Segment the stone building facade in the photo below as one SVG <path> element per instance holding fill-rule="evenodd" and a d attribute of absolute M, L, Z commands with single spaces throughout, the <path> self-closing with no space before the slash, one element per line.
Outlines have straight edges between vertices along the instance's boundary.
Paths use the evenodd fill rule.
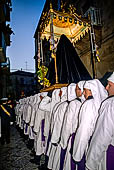
<path fill-rule="evenodd" d="M 106 72 L 114 71 L 114 18 L 113 1 L 111 0 L 107 1 L 103 0 L 102 1 L 96 0 L 95 1 L 91 1 L 89 6 L 88 9 L 92 6 L 97 8 L 100 10 L 101 24 L 102 25 L 98 26 L 94 25 L 95 37 L 98 53 L 100 61 L 101 62 L 95 62 L 96 77 L 99 78 L 103 76 Z M 92 76 L 91 60 L 91 56 L 89 48 L 89 44 L 87 42 L 89 39 L 90 38 L 86 39 L 86 38 L 79 41 L 75 46 L 83 62 L 88 69 Z M 79 2 L 78 0 L 77 7 L 77 11 L 80 15 L 82 12 L 82 16 L 85 13 L 84 8 L 84 6 L 87 6 L 88 2 L 89 1 L 82 1 L 82 0 Z M 86 48 L 84 48 L 84 43 L 86 44 Z M 79 48 L 80 50 L 77 49 Z M 81 10 L 78 10 L 79 9 Z"/>
<path fill-rule="evenodd" d="M 11 79 L 10 88 L 10 96 L 11 96 L 16 99 L 20 99 L 21 97 L 28 96 L 32 95 L 36 93 L 36 87 L 35 74 L 30 72 L 23 71 L 17 70 L 19 71 L 12 72 L 10 75 L 10 81 Z"/>
<path fill-rule="evenodd" d="M 14 32 L 11 29 L 9 24 L 10 20 L 10 13 L 12 9 L 11 10 L 12 3 L 11 5 L 11 0 L 0 0 L 0 98 L 8 96 L 7 95 L 8 91 L 8 87 L 10 71 L 10 63 L 9 59 L 6 55 L 7 46 L 10 46 L 10 35 Z"/>

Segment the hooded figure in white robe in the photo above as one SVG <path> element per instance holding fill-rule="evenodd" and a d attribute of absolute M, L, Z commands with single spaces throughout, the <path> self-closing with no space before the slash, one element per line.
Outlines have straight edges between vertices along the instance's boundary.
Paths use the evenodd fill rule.
<path fill-rule="evenodd" d="M 65 158 L 64 167 L 63 169 L 72 170 L 76 169 L 76 165 L 74 165 L 71 155 L 70 151 L 71 149 L 72 143 L 73 145 L 74 136 L 78 123 L 78 116 L 79 110 L 83 101 L 84 100 L 82 96 L 83 94 L 83 88 L 85 81 L 80 81 L 77 85 L 73 83 L 72 82 L 72 86 L 68 86 L 68 101 L 70 101 L 67 111 L 65 114 L 65 117 L 61 134 L 61 137 L 60 144 L 63 149 L 67 148 L 66 154 Z"/>
<path fill-rule="evenodd" d="M 42 126 L 41 128 L 42 120 L 46 120 L 47 121 L 47 125 L 45 121 L 44 128 L 44 132 L 43 136 L 44 134 L 47 139 L 49 134 L 50 121 L 51 113 L 53 108 L 56 103 L 60 101 L 60 96 L 58 99 L 58 96 L 60 89 L 57 89 L 56 91 L 55 89 L 52 95 L 53 101 L 49 96 L 45 96 L 40 103 L 39 106 L 36 116 L 35 121 L 34 130 L 37 134 L 37 145 L 36 154 L 39 155 L 44 153 L 45 154 L 46 145 L 47 145 L 45 141 L 45 148 L 43 145 L 41 137 L 42 133 L 41 134 Z"/>
<path fill-rule="evenodd" d="M 22 118 L 24 122 L 27 114 L 27 109 L 29 101 L 29 97 L 27 97 L 26 99 L 25 97 L 25 101 L 23 109 L 23 118 Z"/>
<path fill-rule="evenodd" d="M 22 103 L 22 99 L 19 100 L 18 109 L 17 107 L 15 114 L 16 112 L 16 125 L 20 126 L 19 125 L 19 120 L 20 110 Z"/>
<path fill-rule="evenodd" d="M 54 134 L 55 133 L 54 137 L 53 137 L 53 133 L 52 135 L 53 139 L 52 137 L 51 141 L 54 141 L 52 142 L 58 144 L 57 148 L 56 146 L 56 151 L 54 156 L 53 167 L 52 169 L 55 170 L 53 169 L 59 170 L 63 169 L 63 167 L 65 156 L 67 160 L 68 159 L 72 158 L 66 153 L 68 151 L 69 154 L 69 147 L 67 151 L 65 148 L 61 148 L 61 139 L 62 135 L 64 134 L 64 138 L 66 134 L 63 131 L 64 121 L 65 123 L 65 117 L 68 117 L 66 116 L 69 102 L 70 102 L 75 99 L 76 99 L 76 95 L 75 88 L 76 90 L 76 85 L 75 83 L 71 83 L 68 87 L 67 90 L 68 88 L 67 98 L 68 96 L 67 100 L 69 101 L 63 103 L 68 105 L 64 106 L 62 103 L 60 108 L 58 108 L 57 116 L 56 117 L 54 127 L 55 131 L 54 133 L 54 129 L 53 132 Z M 68 170 L 68 163 L 65 164 L 67 168 Z M 61 109 L 62 106 L 65 110 Z M 70 124 L 72 124 L 71 121 Z M 66 144 L 68 142 L 67 140 Z M 61 133 L 63 132 L 63 134 Z M 60 140 L 60 144 L 59 142 Z"/>
<path fill-rule="evenodd" d="M 62 130 L 61 135 L 61 139 L 60 143 L 62 148 L 65 149 L 67 146 L 69 138 L 73 133 L 75 133 L 77 127 L 78 121 L 78 115 L 81 104 L 82 104 L 81 97 L 80 98 L 76 98 L 76 91 L 75 93 L 76 88 L 76 84 L 74 84 L 74 89 L 72 88 L 73 86 L 71 86 L 72 90 L 72 91 L 73 92 L 69 91 L 69 86 L 68 88 L 68 92 L 70 95 L 67 95 L 71 97 L 69 98 L 68 96 L 68 101 L 72 101 L 69 104 L 67 111 L 65 115 L 65 117 Z M 78 87 L 80 88 L 82 93 L 83 93 L 83 86 L 85 82 L 86 81 L 79 81 L 81 82 L 77 83 Z M 74 96 L 70 96 L 73 95 L 75 95 L 75 98 Z"/>
<path fill-rule="evenodd" d="M 23 106 L 20 108 L 22 109 L 21 114 L 22 112 L 21 117 L 21 132 L 20 130 L 22 137 L 23 135 L 24 140 L 28 139 L 28 137 L 29 131 L 28 126 L 25 121 L 27 113 L 28 104 L 29 104 L 30 97 L 26 97 L 28 98 L 24 98 L 23 101 Z"/>
<path fill-rule="evenodd" d="M 20 124 L 19 123 L 19 110 L 21 103 L 21 98 L 18 103 L 16 105 L 15 109 L 16 121 L 16 125 Z"/>
<path fill-rule="evenodd" d="M 25 120 L 26 125 L 27 124 L 29 124 L 32 111 L 32 107 L 31 104 L 33 101 L 33 96 L 30 96 L 29 99 L 28 106 L 26 112 L 27 112 Z"/>
<path fill-rule="evenodd" d="M 55 91 L 54 89 L 52 93 L 52 91 L 50 92 L 49 93 L 46 97 L 43 98 L 39 106 L 39 109 L 45 111 L 44 116 L 44 130 L 43 134 L 45 138 L 45 153 L 44 151 L 45 157 L 45 162 L 46 163 L 42 164 L 41 168 L 44 169 L 46 167 L 47 167 L 48 160 L 48 156 L 47 151 L 49 147 L 50 139 L 51 135 L 50 130 L 51 125 L 52 111 L 55 105 L 59 102 L 60 102 L 60 98 L 59 93 L 60 93 L 60 89 L 55 89 Z"/>
<path fill-rule="evenodd" d="M 30 98 L 28 98 L 27 97 L 26 102 L 23 109 L 23 114 L 24 128 L 24 133 L 25 135 L 29 135 L 29 130 L 28 125 L 25 120 L 26 120 L 26 118 L 28 114 L 27 110 L 29 105 Z"/>
<path fill-rule="evenodd" d="M 20 100 L 21 104 L 20 102 L 19 115 L 18 116 L 19 126 L 22 131 L 23 128 L 23 124 L 24 126 L 23 122 L 23 118 L 22 120 L 23 114 L 23 110 L 25 102 L 24 100 L 26 99 L 24 99 Z"/>
<path fill-rule="evenodd" d="M 40 98 L 39 97 L 39 102 L 38 106 L 36 110 L 36 113 L 34 123 L 34 128 L 33 129 L 36 134 L 37 132 L 38 134 L 39 130 L 41 123 L 42 119 L 44 119 L 44 111 L 40 109 L 39 110 L 39 106 L 40 102 L 44 99 L 43 98 L 47 96 L 48 92 L 43 92 L 39 94 Z"/>
<path fill-rule="evenodd" d="M 31 110 L 31 115 L 29 123 L 29 137 L 30 139 L 34 139 L 34 133 L 33 129 L 35 120 L 36 113 L 36 109 L 37 105 L 40 101 L 40 98 L 38 94 L 36 94 L 35 96 L 34 94 L 34 99 L 32 104 L 31 105 L 32 109 Z"/>
<path fill-rule="evenodd" d="M 33 163 L 37 164 L 39 167 L 40 163 L 41 156 L 44 152 L 44 142 L 42 138 L 43 137 L 42 134 L 42 121 L 44 118 L 44 111 L 43 111 L 39 109 L 39 105 L 41 101 L 43 98 L 44 97 L 47 95 L 47 92 L 43 92 L 41 93 L 36 97 L 38 97 L 37 99 L 39 100 L 37 109 L 35 104 L 35 110 L 34 108 L 35 113 L 34 122 L 32 123 L 33 125 L 33 127 L 31 127 L 33 131 L 34 135 L 34 144 L 35 154 L 34 159 L 31 159 L 30 162 Z"/>
<path fill-rule="evenodd" d="M 104 159 L 104 155 L 105 155 L 109 145 L 111 145 L 110 144 L 114 146 L 114 136 L 113 138 L 114 132 L 114 114 L 113 116 L 114 108 L 114 96 L 112 97 L 110 97 L 102 103 L 100 110 L 99 109 L 100 114 L 96 127 L 96 128 L 91 141 L 90 146 L 87 153 L 87 158 L 86 167 L 90 170 L 97 170 L 101 169 L 103 170 L 107 169 L 107 170 L 112 170 L 114 168 L 114 163 L 112 168 L 112 169 L 108 169 L 106 168 L 106 163 Z M 104 162 L 104 166 L 101 165 L 102 161 Z M 114 159 L 114 151 L 113 154 L 112 158 Z M 114 160 L 112 161 L 114 162 Z M 100 167 L 101 166 L 103 167 Z"/>
<path fill-rule="evenodd" d="M 32 108 L 31 104 L 33 101 L 33 96 L 31 96 L 27 99 L 29 100 L 27 102 L 23 109 L 24 114 L 23 112 L 24 126 L 24 133 L 25 135 L 29 135 L 29 126 L 30 128 L 29 124 L 31 113 Z"/>
<path fill-rule="evenodd" d="M 66 109 L 66 107 L 68 104 L 68 102 L 66 102 L 67 98 L 67 87 L 62 87 L 59 94 L 61 97 L 61 98 L 60 102 L 57 103 L 53 109 L 51 117 L 51 142 L 50 142 L 47 155 L 49 156 L 48 167 L 50 169 L 54 168 L 53 167 L 53 165 L 57 164 L 55 163 L 58 159 L 58 155 L 59 157 L 58 153 L 60 153 L 60 149 L 58 152 L 56 152 L 57 146 L 53 145 L 52 143 L 52 141 L 54 137 L 56 141 L 57 139 L 57 143 L 59 138 L 58 135 L 60 133 L 60 129 L 62 128 L 58 128 L 58 131 L 57 135 L 55 133 L 57 132 L 54 128 L 55 125 L 56 127 L 55 123 L 57 123 L 58 118 L 57 114 L 61 111 L 63 111 L 63 113 L 64 113 Z M 55 158 L 54 154 L 55 156 L 55 151 L 57 155 L 57 159 L 53 159 Z M 64 114 L 60 115 L 62 116 L 61 119 L 61 121 L 63 117 L 62 115 Z M 55 131 L 56 131 L 54 134 L 53 132 Z"/>
<path fill-rule="evenodd" d="M 32 113 L 32 105 L 31 108 L 31 115 L 33 112 L 33 117 L 32 115 L 28 116 L 29 118 L 29 123 L 31 119 L 33 119 L 32 120 L 30 124 L 31 127 L 35 127 L 34 126 L 36 115 L 36 113 L 38 109 L 40 101 L 41 101 L 40 97 L 41 93 L 38 93 L 36 96 L 36 102 L 34 106 L 34 107 L 33 111 L 34 110 Z M 36 152 L 37 142 L 37 136 L 34 132 L 33 134 L 34 136 L 34 148 Z M 31 118 L 31 117 L 32 117 L 33 118 Z"/>
<path fill-rule="evenodd" d="M 47 96 L 47 92 L 42 92 L 40 95 L 40 99 L 37 110 L 36 111 L 33 128 L 33 132 L 34 131 L 36 135 L 35 136 L 36 145 L 35 149 L 36 155 L 42 155 L 44 152 L 44 145 L 42 139 L 42 121 L 44 118 L 44 111 L 43 111 L 39 109 L 39 105 L 42 99 L 42 97 L 43 97 Z"/>
<path fill-rule="evenodd" d="M 49 133 L 50 116 L 51 105 L 52 101 L 51 103 L 51 97 L 47 96 L 44 96 L 44 97 L 41 101 L 39 105 L 37 113 L 34 127 L 34 130 L 37 134 L 37 138 L 38 136 L 37 141 L 37 154 L 40 154 L 41 152 L 39 149 L 41 149 L 42 150 L 42 153 L 46 154 L 45 153 L 46 148 L 47 144 L 47 141 Z M 42 127 L 43 124 L 43 129 Z M 44 139 L 45 137 L 45 141 Z"/>
<path fill-rule="evenodd" d="M 100 82 L 99 80 L 95 79 L 93 80 L 86 81 L 85 85 L 84 86 L 84 96 L 87 96 L 87 93 L 85 93 L 85 89 L 87 91 L 88 89 L 91 94 L 87 99 L 82 105 L 80 110 L 79 115 L 78 129 L 77 129 L 75 138 L 73 148 L 73 158 L 76 162 L 80 162 L 82 159 L 87 150 L 90 139 L 93 133 L 98 116 L 98 110 L 102 101 L 107 97 L 107 93 L 104 87 Z"/>
<path fill-rule="evenodd" d="M 31 132 L 32 130 L 29 123 L 30 123 L 30 119 L 28 124 L 27 120 L 28 122 L 28 116 L 29 118 L 28 114 L 29 115 L 31 116 L 32 112 L 32 106 L 34 105 L 35 101 L 35 96 L 30 96 L 32 97 L 28 100 L 26 99 L 28 98 L 26 98 L 23 110 L 23 114 L 24 128 L 24 133 L 25 135 L 29 135 L 30 140 L 31 139 L 35 139 L 33 137 L 33 133 Z"/>
<path fill-rule="evenodd" d="M 98 170 L 100 169 L 105 170 L 105 169 L 109 170 L 113 170 L 114 168 L 114 72 L 108 79 L 108 84 L 106 88 L 110 96 L 103 102 L 100 108 L 99 113 L 99 117 L 98 121 L 96 125 L 96 128 L 91 141 L 90 146 L 87 153 L 87 160 L 86 165 L 87 169 L 92 170 Z M 106 154 L 106 160 L 104 159 L 105 157 Z"/>
<path fill-rule="evenodd" d="M 48 138 L 49 134 L 51 119 L 52 111 L 55 105 L 60 102 L 60 96 L 59 95 L 60 89 L 55 89 L 52 93 L 52 97 L 51 98 L 48 96 L 45 97 L 42 101 L 39 106 L 39 110 L 40 109 L 45 111 L 45 116 L 44 117 L 45 121 L 44 134 L 45 137 Z"/>
<path fill-rule="evenodd" d="M 34 125 L 34 121 L 36 112 L 36 108 L 38 104 L 40 101 L 40 94 L 36 94 L 35 96 L 34 94 L 34 102 L 32 104 L 32 110 L 30 119 L 29 123 L 30 127 L 33 127 Z"/>

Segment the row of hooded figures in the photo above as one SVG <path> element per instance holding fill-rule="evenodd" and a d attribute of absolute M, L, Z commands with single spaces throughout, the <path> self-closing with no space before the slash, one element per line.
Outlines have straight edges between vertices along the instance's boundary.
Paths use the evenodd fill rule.
<path fill-rule="evenodd" d="M 44 167 L 41 169 L 64 170 L 114 170 L 114 71 L 108 79 L 108 83 L 105 89 L 100 80 L 96 79 L 85 81 L 81 81 L 76 84 L 74 83 L 69 84 L 67 87 L 63 87 L 59 89 L 54 89 L 51 96 L 48 92 L 42 92 L 30 97 L 25 98 L 20 100 L 15 109 L 16 115 L 16 122 L 19 127 L 24 130 L 24 134 L 29 136 L 29 139 L 34 139 L 34 148 L 35 154 L 39 168 Z M 40 166 L 40 159 L 42 154 L 46 155 L 45 156 L 45 164 Z"/>

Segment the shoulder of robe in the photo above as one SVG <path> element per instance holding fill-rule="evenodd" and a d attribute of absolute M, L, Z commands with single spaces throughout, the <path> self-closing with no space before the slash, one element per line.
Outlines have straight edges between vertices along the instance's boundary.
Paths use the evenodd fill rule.
<path fill-rule="evenodd" d="M 87 100 L 82 104 L 82 108 L 93 108 L 94 106 L 94 99 L 89 99 L 91 100 Z"/>
<path fill-rule="evenodd" d="M 44 99 L 51 100 L 51 97 L 47 96 L 45 96 L 42 100 Z"/>
<path fill-rule="evenodd" d="M 114 105 L 114 96 L 110 97 L 109 97 L 105 99 L 102 103 L 102 107 L 104 104 L 105 107 L 109 105 Z"/>
<path fill-rule="evenodd" d="M 114 96 L 110 96 L 107 100 L 108 101 L 111 103 L 114 103 Z"/>
<path fill-rule="evenodd" d="M 45 102 L 49 102 L 47 103 L 51 102 L 51 98 L 49 96 L 45 96 L 40 102 L 40 104 L 44 103 Z"/>
<path fill-rule="evenodd" d="M 64 102 L 59 105 L 58 104 L 58 109 L 64 108 L 64 107 L 68 106 L 68 102 L 66 101 Z"/>
<path fill-rule="evenodd" d="M 78 100 L 76 99 L 72 101 L 68 104 L 71 105 L 81 105 L 82 103 Z"/>
<path fill-rule="evenodd" d="M 69 104 L 66 100 L 66 102 L 63 102 L 62 106 L 67 106 Z"/>

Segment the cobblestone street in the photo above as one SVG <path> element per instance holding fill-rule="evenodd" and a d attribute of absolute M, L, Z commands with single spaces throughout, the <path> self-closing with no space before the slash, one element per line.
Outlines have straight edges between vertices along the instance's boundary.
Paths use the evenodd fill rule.
<path fill-rule="evenodd" d="M 14 125 L 12 126 L 11 127 L 11 140 L 10 144 L 1 145 L 0 143 L 0 170 L 38 170 L 38 166 L 29 162 L 30 159 L 34 157 L 32 157 L 30 156 L 31 150 L 28 149 L 25 142 L 23 140 L 23 138 L 22 138 L 17 130 Z M 43 161 L 43 157 L 42 160 L 40 161 Z"/>

